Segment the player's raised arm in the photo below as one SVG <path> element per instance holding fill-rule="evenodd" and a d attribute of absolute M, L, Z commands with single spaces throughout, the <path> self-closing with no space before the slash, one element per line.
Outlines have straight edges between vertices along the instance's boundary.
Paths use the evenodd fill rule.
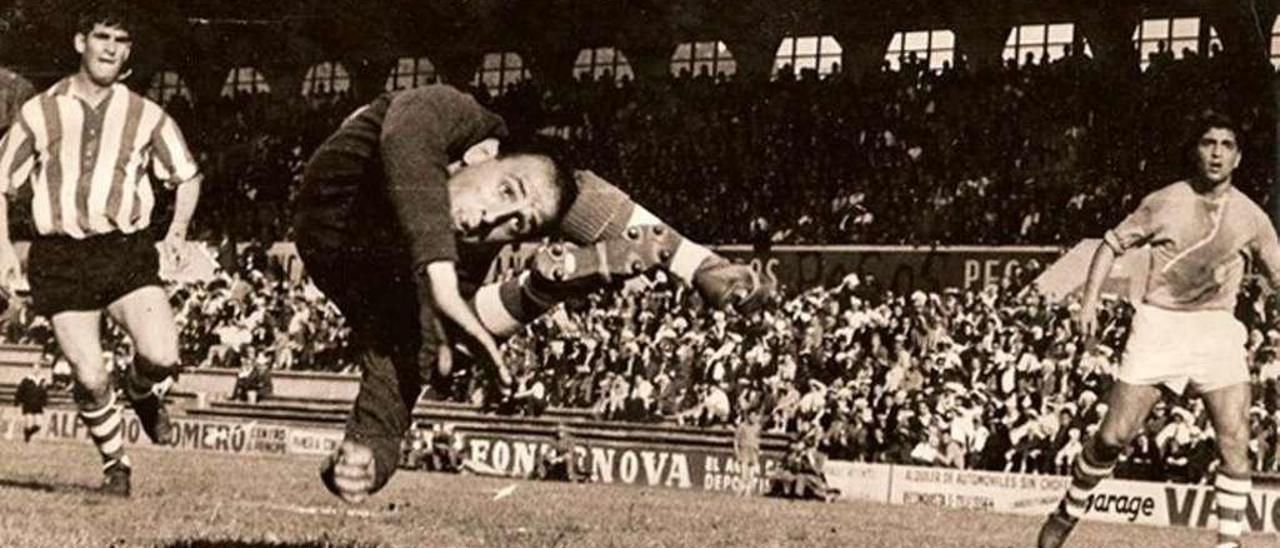
<path fill-rule="evenodd" d="M 477 341 L 503 373 L 495 343 L 459 291 L 454 266 L 458 259 L 448 186 L 448 152 L 460 135 L 471 142 L 486 134 L 501 132 L 501 120 L 462 115 L 455 112 L 467 106 L 460 93 L 450 92 L 410 92 L 396 96 L 389 105 L 381 134 L 381 155 L 387 179 L 390 200 L 409 243 L 416 283 L 431 297 L 420 303 L 420 307 L 433 307 Z M 425 322 L 420 326 L 424 333 L 435 330 L 434 322 Z M 434 353 L 436 348 L 424 348 L 423 352 Z"/>
<path fill-rule="evenodd" d="M 505 385 L 510 385 L 512 380 L 509 370 L 505 367 L 501 353 L 491 334 L 487 331 L 460 292 L 454 263 L 450 261 L 436 261 L 426 265 L 426 273 L 430 289 L 430 295 L 436 309 L 455 323 L 467 334 L 471 336 L 487 354 L 487 359 L 495 366 L 501 382 Z M 433 328 L 428 323 L 423 329 Z M 424 351 L 434 351 L 437 349 L 424 349 Z M 423 318 L 424 324 L 429 318 Z"/>

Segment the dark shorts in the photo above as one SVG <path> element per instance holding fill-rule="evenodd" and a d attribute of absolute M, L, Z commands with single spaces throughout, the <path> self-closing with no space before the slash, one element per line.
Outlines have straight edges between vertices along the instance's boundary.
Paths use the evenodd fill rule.
<path fill-rule="evenodd" d="M 50 317 L 60 312 L 101 310 L 122 297 L 140 288 L 148 286 L 163 286 L 159 276 L 159 258 L 154 239 L 148 231 L 131 234 L 115 233 L 90 237 L 80 240 L 67 237 L 43 237 L 34 239 L 30 249 L 27 267 L 34 313 Z"/>

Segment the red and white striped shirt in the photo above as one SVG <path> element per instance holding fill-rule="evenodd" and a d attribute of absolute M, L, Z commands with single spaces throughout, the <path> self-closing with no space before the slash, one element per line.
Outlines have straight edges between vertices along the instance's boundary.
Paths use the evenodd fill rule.
<path fill-rule="evenodd" d="M 32 185 L 32 212 L 37 232 L 42 235 L 66 235 L 77 239 L 117 231 L 131 233 L 149 226 L 155 201 L 151 183 L 152 172 L 171 189 L 178 183 L 194 178 L 199 170 L 176 123 L 158 105 L 118 83 L 113 85 L 106 98 L 95 108 L 72 93 L 68 77 L 24 104 L 0 145 L 0 190 L 10 194 L 28 182 Z"/>

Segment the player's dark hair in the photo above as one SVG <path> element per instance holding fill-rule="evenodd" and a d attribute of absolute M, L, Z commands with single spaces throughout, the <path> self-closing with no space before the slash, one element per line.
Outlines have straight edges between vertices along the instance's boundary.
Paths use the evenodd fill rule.
<path fill-rule="evenodd" d="M 554 186 L 560 193 L 560 199 L 557 205 L 554 222 L 545 223 L 540 232 L 544 234 L 558 227 L 577 198 L 579 191 L 575 176 L 577 164 L 573 156 L 571 146 L 568 141 L 560 138 L 533 133 L 503 140 L 500 149 L 499 158 L 524 155 L 545 157 L 551 164 L 554 171 L 552 181 Z"/>
<path fill-rule="evenodd" d="M 90 3 L 77 19 L 76 32 L 87 36 L 99 24 L 104 26 L 118 28 L 136 35 L 138 21 L 137 10 L 121 2 L 108 0 Z"/>
<path fill-rule="evenodd" d="M 1243 147 L 1244 136 L 1242 128 L 1235 119 L 1221 112 L 1210 110 L 1206 110 L 1196 117 L 1192 125 L 1192 133 L 1188 136 L 1192 151 L 1198 144 L 1200 139 L 1211 129 L 1225 129 L 1231 131 L 1235 138 L 1238 149 Z"/>

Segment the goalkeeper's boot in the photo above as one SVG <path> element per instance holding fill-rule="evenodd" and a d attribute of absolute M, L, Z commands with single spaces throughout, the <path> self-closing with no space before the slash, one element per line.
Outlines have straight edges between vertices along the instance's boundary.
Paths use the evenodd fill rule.
<path fill-rule="evenodd" d="M 556 243 L 540 248 L 532 260 L 532 271 L 541 289 L 558 297 L 583 295 L 617 281 L 624 280 L 664 266 L 672 259 L 683 238 L 664 224 L 629 228 L 619 237 L 580 247 L 569 243 Z"/>

